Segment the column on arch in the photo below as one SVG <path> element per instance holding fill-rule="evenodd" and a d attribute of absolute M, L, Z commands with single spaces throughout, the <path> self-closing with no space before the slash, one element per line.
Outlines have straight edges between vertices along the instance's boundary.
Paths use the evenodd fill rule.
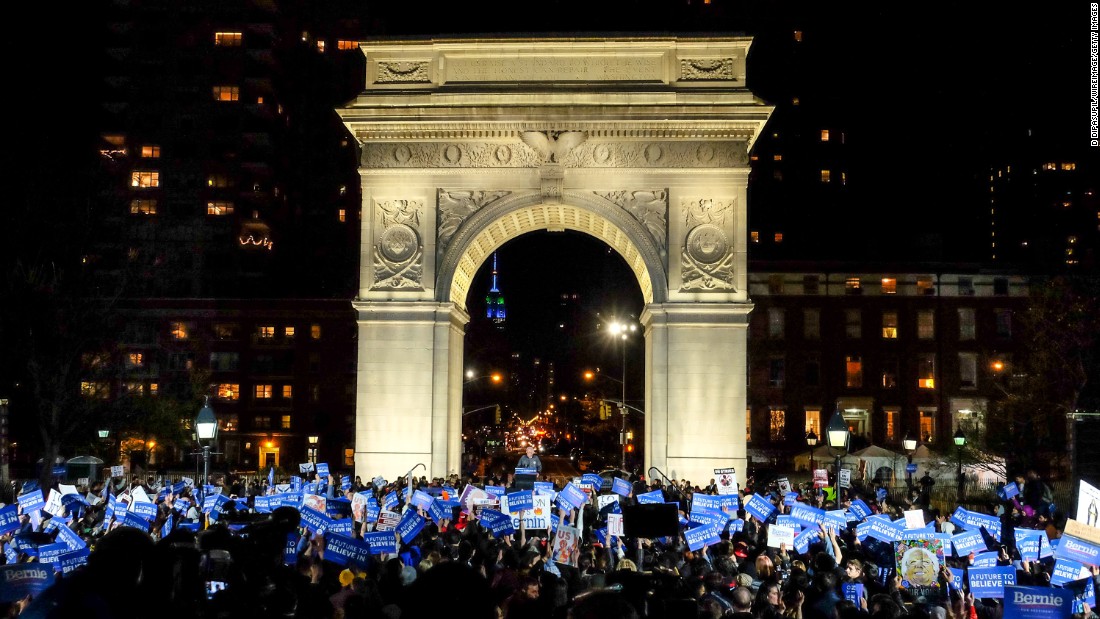
<path fill-rule="evenodd" d="M 747 322 L 751 303 L 667 303 L 649 305 L 643 313 L 642 320 L 646 328 L 646 390 L 647 408 L 646 453 L 647 467 L 656 466 L 672 479 L 688 479 L 695 485 L 703 486 L 711 479 L 715 468 L 736 467 L 739 481 L 743 481 L 746 463 L 745 421 L 747 368 L 746 364 Z"/>
<path fill-rule="evenodd" d="M 391 480 L 420 464 L 425 464 L 416 473 L 435 477 L 458 471 L 461 454 L 461 375 L 463 329 L 469 317 L 451 303 L 387 301 L 355 301 L 354 305 L 358 313 L 358 347 L 355 440 L 355 473 L 365 478 L 380 475 Z"/>

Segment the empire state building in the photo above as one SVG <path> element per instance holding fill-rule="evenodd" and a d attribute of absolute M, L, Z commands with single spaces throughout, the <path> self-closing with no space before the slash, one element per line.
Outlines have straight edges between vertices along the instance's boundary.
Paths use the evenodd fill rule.
<path fill-rule="evenodd" d="M 493 260 L 491 286 L 486 298 L 486 317 L 492 320 L 498 328 L 503 328 L 506 318 L 506 311 L 504 298 L 498 287 L 497 253 L 493 253 Z"/>

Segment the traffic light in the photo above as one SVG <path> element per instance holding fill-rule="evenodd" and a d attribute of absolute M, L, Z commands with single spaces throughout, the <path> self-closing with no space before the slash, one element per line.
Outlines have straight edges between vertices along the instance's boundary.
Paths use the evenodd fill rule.
<path fill-rule="evenodd" d="M 494 419 L 495 419 L 494 423 L 497 425 L 501 424 L 501 418 L 502 414 L 500 406 L 496 404 L 495 411 L 495 415 Z"/>

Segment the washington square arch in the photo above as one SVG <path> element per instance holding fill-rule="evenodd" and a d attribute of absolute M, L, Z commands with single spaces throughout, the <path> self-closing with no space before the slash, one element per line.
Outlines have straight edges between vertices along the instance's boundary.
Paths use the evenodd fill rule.
<path fill-rule="evenodd" d="M 600 39 L 473 39 L 370 43 L 362 46 L 366 59 L 365 89 L 339 114 L 361 146 L 362 237 L 359 292 L 357 297 L 358 343 L 355 470 L 398 472 L 424 462 L 431 477 L 460 471 L 464 333 L 469 287 L 478 268 L 504 243 L 528 232 L 573 230 L 595 237 L 619 253 L 637 278 L 645 306 L 640 318 L 645 336 L 645 470 L 654 465 L 672 477 L 706 483 L 717 466 L 744 470 L 746 459 L 746 347 L 748 319 L 746 201 L 750 148 L 772 112 L 746 88 L 746 60 L 751 38 L 666 38 Z"/>

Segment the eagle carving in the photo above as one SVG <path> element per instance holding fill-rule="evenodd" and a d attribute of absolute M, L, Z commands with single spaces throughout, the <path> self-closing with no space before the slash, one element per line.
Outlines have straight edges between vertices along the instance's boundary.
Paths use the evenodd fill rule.
<path fill-rule="evenodd" d="M 585 133 L 579 131 L 547 132 L 526 131 L 521 134 L 522 141 L 538 153 L 545 162 L 560 163 L 561 159 L 570 151 L 585 141 L 586 137 Z"/>

